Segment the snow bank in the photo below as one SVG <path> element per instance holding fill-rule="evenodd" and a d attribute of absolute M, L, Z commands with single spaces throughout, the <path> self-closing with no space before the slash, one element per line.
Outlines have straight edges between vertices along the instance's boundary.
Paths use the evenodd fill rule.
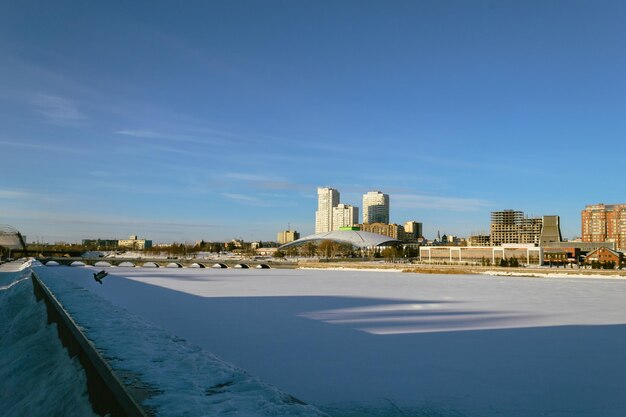
<path fill-rule="evenodd" d="M 581 274 L 562 272 L 547 272 L 543 273 L 537 272 L 527 272 L 505 271 L 492 270 L 494 271 L 487 271 L 481 272 L 482 275 L 499 276 L 524 277 L 551 278 L 569 278 L 574 279 L 578 278 L 587 279 L 617 279 L 626 281 L 626 277 L 618 275 L 593 274 L 593 272 Z"/>
<path fill-rule="evenodd" d="M 74 282 L 64 279 L 70 268 L 49 269 L 35 268 L 36 273 L 55 295 L 112 367 L 123 379 L 125 375 L 139 376 L 143 384 L 147 385 L 153 394 L 142 403 L 156 410 L 157 415 L 199 416 L 203 415 L 238 416 L 320 416 L 325 414 L 274 388 L 241 370 L 219 359 L 209 352 L 178 338 L 97 296 Z M 84 271 L 84 283 L 90 283 L 88 271 Z"/>
<path fill-rule="evenodd" d="M 0 273 L 0 403 L 2 407 L 1 415 L 5 417 L 40 416 L 94 416 L 88 398 L 85 374 L 77 359 L 71 359 L 58 338 L 56 325 L 48 325 L 45 304 L 36 302 L 28 269 L 20 273 Z"/>

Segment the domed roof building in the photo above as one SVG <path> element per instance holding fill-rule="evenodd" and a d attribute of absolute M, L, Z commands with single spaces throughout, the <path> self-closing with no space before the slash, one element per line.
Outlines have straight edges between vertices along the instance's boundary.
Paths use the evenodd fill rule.
<path fill-rule="evenodd" d="M 400 241 L 386 236 L 374 233 L 356 230 L 335 230 L 337 231 L 324 232 L 310 235 L 283 245 L 278 248 L 281 250 L 311 242 L 315 242 L 314 243 L 326 240 L 329 240 L 340 243 L 346 243 L 359 248 L 369 248 L 391 244 L 400 243 Z"/>

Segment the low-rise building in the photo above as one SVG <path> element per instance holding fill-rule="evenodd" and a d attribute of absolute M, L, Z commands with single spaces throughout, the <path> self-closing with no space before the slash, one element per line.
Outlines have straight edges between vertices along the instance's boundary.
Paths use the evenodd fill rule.
<path fill-rule="evenodd" d="M 394 239 L 400 240 L 404 240 L 404 227 L 400 225 L 396 224 L 376 223 L 366 223 L 360 224 L 358 226 L 360 230 L 390 237 Z"/>
<path fill-rule="evenodd" d="M 475 234 L 470 236 L 468 242 L 468 246 L 490 246 L 490 239 L 491 241 L 490 235 L 486 234 Z"/>
<path fill-rule="evenodd" d="M 514 257 L 520 264 L 527 265 L 541 265 L 543 260 L 542 248 L 536 247 L 532 244 L 509 244 L 495 247 L 449 246 L 421 246 L 419 251 L 421 262 L 427 263 L 444 264 L 468 264 L 489 266 L 490 265 L 500 265 L 501 260 L 509 260 Z"/>
<path fill-rule="evenodd" d="M 610 249 L 605 247 L 602 247 L 590 252 L 589 252 L 585 258 L 585 263 L 592 266 L 597 265 L 598 268 L 605 267 L 610 264 L 614 267 L 621 268 L 624 264 L 624 253 Z"/>
<path fill-rule="evenodd" d="M 82 239 L 82 245 L 88 249 L 103 250 L 115 250 L 118 246 L 118 240 L 108 239 Z"/>
<path fill-rule="evenodd" d="M 131 235 L 128 239 L 118 240 L 118 248 L 122 248 L 136 250 L 141 250 L 148 249 L 152 247 L 152 240 L 138 239 L 138 235 Z"/>

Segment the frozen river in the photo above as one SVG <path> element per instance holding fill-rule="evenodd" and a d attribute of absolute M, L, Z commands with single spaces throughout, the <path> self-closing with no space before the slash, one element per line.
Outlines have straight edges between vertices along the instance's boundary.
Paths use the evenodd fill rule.
<path fill-rule="evenodd" d="M 623 393 L 623 379 L 626 372 L 626 280 L 571 278 L 534 278 L 446 275 L 426 275 L 364 271 L 165 269 L 111 268 L 103 286 L 91 279 L 92 268 L 55 268 L 56 272 L 85 288 L 244 369 L 283 390 L 338 416 L 387 415 L 395 409 L 397 415 L 436 416 L 626 416 L 626 397 Z"/>

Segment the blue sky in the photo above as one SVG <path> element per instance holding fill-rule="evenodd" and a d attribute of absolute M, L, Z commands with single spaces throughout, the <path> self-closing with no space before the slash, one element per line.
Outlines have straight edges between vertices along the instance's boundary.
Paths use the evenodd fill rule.
<path fill-rule="evenodd" d="M 0 222 L 19 228 L 30 240 L 77 241 L 83 238 L 122 238 L 133 233 L 158 242 L 231 239 L 274 240 L 277 231 L 290 226 L 304 234 L 313 233 L 317 186 L 332 186 L 341 192 L 341 202 L 360 206 L 362 193 L 377 189 L 391 195 L 391 222 L 422 221 L 426 237 L 433 238 L 438 232 L 462 235 L 488 230 L 490 211 L 512 208 L 534 215 L 559 214 L 565 237 L 580 235 L 580 212 L 587 203 L 625 203 L 626 75 L 626 3 L 605 1 L 432 1 L 313 1 L 59 2 L 37 1 L 3 2 L 0 8 Z"/>

